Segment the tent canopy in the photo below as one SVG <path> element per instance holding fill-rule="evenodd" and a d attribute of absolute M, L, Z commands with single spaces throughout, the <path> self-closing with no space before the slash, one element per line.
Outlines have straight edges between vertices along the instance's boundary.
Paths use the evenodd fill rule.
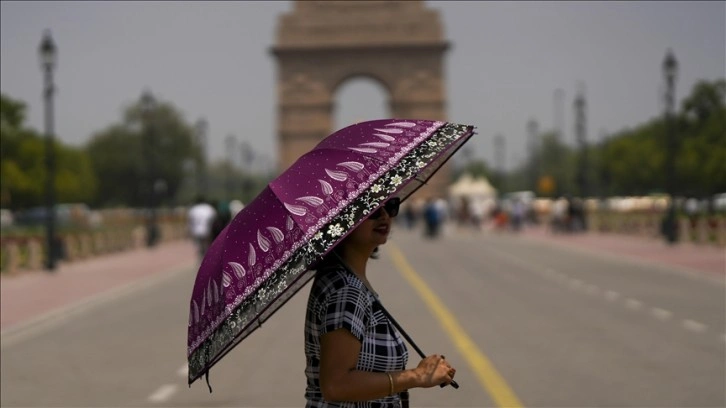
<path fill-rule="evenodd" d="M 492 186 L 486 178 L 482 176 L 475 178 L 469 173 L 465 173 L 453 184 L 449 188 L 448 192 L 451 197 L 487 198 L 495 198 L 497 194 L 497 190 Z"/>

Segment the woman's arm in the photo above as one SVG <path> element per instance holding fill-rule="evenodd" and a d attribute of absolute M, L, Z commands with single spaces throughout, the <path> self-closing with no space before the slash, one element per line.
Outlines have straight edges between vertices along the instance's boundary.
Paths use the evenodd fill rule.
<path fill-rule="evenodd" d="M 414 369 L 388 373 L 376 373 L 356 370 L 357 362 L 361 347 L 361 342 L 349 331 L 345 329 L 338 329 L 321 336 L 320 386 L 324 399 L 330 401 L 363 401 L 377 399 L 391 395 L 391 380 L 393 380 L 393 393 L 417 387 L 432 387 L 444 383 L 449 383 L 453 378 L 455 371 L 441 356 L 434 355 L 426 358 Z"/>

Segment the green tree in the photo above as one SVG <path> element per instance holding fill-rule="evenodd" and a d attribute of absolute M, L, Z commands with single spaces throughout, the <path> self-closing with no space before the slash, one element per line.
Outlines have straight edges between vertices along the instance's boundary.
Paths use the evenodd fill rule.
<path fill-rule="evenodd" d="M 170 103 L 159 103 L 152 113 L 144 114 L 139 103 L 135 103 L 126 109 L 121 123 L 112 125 L 93 135 L 88 145 L 88 150 L 92 159 L 93 167 L 102 181 L 97 201 L 97 205 L 122 205 L 143 206 L 148 205 L 151 191 L 155 191 L 156 202 L 162 204 L 172 204 L 185 178 L 185 163 L 191 158 L 198 161 L 199 150 L 195 143 L 193 127 L 185 121 L 181 113 Z"/>
<path fill-rule="evenodd" d="M 0 95 L 0 185 L 2 206 L 15 209 L 44 205 L 46 171 L 45 162 L 45 139 L 35 131 L 24 126 L 26 105 L 22 101 L 16 100 L 6 95 Z M 56 160 L 56 169 L 54 178 L 57 202 L 88 202 L 96 194 L 97 180 L 92 171 L 89 158 L 84 150 L 64 145 L 56 140 L 53 147 Z"/>
<path fill-rule="evenodd" d="M 538 153 L 539 157 L 538 161 L 541 166 L 540 174 L 545 177 L 550 177 L 554 180 L 555 187 L 551 195 L 556 197 L 568 193 L 572 194 L 574 188 L 575 156 L 573 150 L 561 142 L 556 132 L 548 132 L 542 135 L 542 141 L 540 149 Z"/>
<path fill-rule="evenodd" d="M 719 80 L 714 82 L 699 81 L 684 100 L 682 108 L 673 123 L 676 140 L 676 194 L 689 196 L 706 197 L 726 190 L 726 88 L 726 82 Z M 595 149 L 594 154 L 598 159 L 598 172 L 600 180 L 607 179 L 609 186 L 608 193 L 620 195 L 640 195 L 664 192 L 665 178 L 666 128 L 664 120 L 661 116 L 634 128 L 623 130 Z"/>
<path fill-rule="evenodd" d="M 721 80 L 710 83 L 703 81 L 697 83 L 689 96 L 684 100 L 682 118 L 679 128 L 679 148 L 676 160 L 676 169 L 679 176 L 678 191 L 682 194 L 690 196 L 707 196 L 718 193 L 726 192 L 726 81 Z"/>
<path fill-rule="evenodd" d="M 726 102 L 726 80 L 721 79 L 713 82 L 704 81 L 700 81 L 694 85 L 694 87 L 688 97 L 683 100 L 682 107 L 683 115 L 688 119 L 696 121 L 698 125 L 707 123 L 712 115 L 722 113 Z"/>

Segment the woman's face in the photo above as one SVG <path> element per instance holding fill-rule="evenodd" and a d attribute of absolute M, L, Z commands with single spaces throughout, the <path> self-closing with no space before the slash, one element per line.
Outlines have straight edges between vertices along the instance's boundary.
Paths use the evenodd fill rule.
<path fill-rule="evenodd" d="M 362 248 L 368 249 L 372 252 L 375 247 L 385 244 L 390 233 L 392 224 L 392 219 L 388 211 L 383 206 L 378 213 L 374 214 L 365 220 L 345 238 L 345 245 L 349 245 Z"/>

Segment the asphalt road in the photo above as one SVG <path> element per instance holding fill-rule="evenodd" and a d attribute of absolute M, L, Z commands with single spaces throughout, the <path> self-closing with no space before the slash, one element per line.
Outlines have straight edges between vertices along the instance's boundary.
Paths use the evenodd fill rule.
<path fill-rule="evenodd" d="M 723 281 L 665 266 L 648 265 L 610 256 L 593 255 L 515 236 L 468 232 L 427 241 L 418 234 L 396 230 L 390 244 L 383 247 L 380 259 L 369 264 L 369 278 L 386 306 L 426 353 L 445 354 L 456 368 L 460 389 L 445 388 L 417 389 L 411 391 L 412 407 L 483 407 L 488 406 L 567 407 L 726 407 L 725 289 Z M 189 269 L 168 275 L 122 296 L 115 296 L 26 334 L 21 341 L 2 342 L 0 403 L 4 407 L 291 407 L 304 405 L 303 319 L 308 286 L 211 370 L 212 395 L 203 380 L 186 387 L 185 357 L 188 304 L 195 273 L 193 264 Z M 419 362 L 415 352 L 411 349 L 410 368 Z"/>

